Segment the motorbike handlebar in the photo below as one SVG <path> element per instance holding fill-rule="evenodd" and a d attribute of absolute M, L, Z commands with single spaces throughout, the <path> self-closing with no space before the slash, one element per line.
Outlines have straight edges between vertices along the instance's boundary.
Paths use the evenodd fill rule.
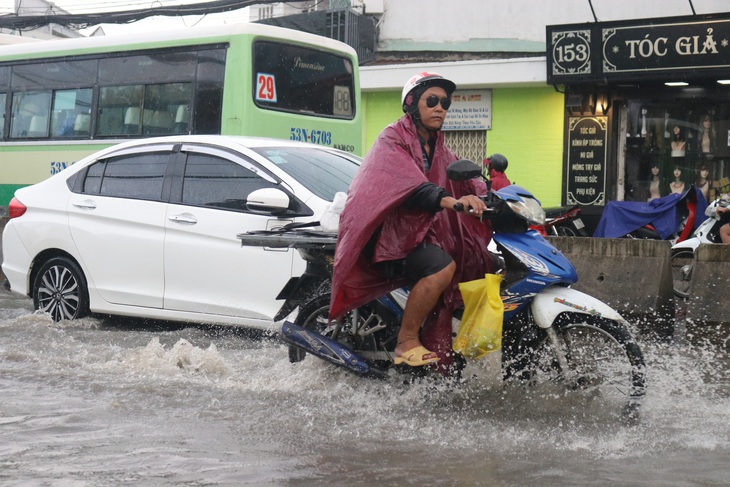
<path fill-rule="evenodd" d="M 487 204 L 487 208 L 484 212 L 485 214 L 490 213 L 495 213 L 497 212 L 496 208 L 492 205 L 490 205 L 490 201 L 488 196 L 479 197 Z M 457 212 L 464 212 L 464 205 L 461 203 L 457 203 L 453 205 L 453 210 Z M 473 213 L 473 209 L 469 208 L 469 213 Z"/>

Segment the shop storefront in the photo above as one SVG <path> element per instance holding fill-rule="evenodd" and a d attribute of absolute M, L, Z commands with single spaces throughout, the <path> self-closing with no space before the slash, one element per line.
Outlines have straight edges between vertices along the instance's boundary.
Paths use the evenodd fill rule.
<path fill-rule="evenodd" d="M 730 190 L 730 14 L 551 26 L 547 27 L 547 81 L 565 94 L 565 128 L 563 176 L 563 204 L 580 204 L 590 223 L 595 224 L 608 200 L 646 201 L 673 192 L 681 192 L 695 184 L 709 201 Z"/>

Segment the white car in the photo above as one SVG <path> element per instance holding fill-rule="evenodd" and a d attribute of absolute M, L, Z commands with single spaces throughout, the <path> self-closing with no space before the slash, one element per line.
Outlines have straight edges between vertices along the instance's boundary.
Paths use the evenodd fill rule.
<path fill-rule="evenodd" d="M 3 270 L 11 290 L 32 297 L 35 308 L 49 312 L 55 321 L 83 317 L 90 312 L 177 321 L 229 324 L 268 329 L 282 302 L 275 299 L 288 280 L 301 274 L 306 266 L 296 250 L 244 247 L 236 236 L 242 232 L 275 228 L 291 222 L 317 221 L 337 192 L 346 192 L 361 160 L 351 154 L 322 146 L 272 139 L 223 136 L 180 136 L 140 140 L 119 144 L 91 155 L 41 183 L 18 190 L 8 208 L 11 217 L 2 234 Z"/>

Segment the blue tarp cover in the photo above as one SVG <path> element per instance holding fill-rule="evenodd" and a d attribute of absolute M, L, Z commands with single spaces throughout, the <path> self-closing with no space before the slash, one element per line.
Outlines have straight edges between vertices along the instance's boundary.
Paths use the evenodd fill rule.
<path fill-rule="evenodd" d="M 661 239 L 668 239 L 677 230 L 680 218 L 677 213 L 677 204 L 684 199 L 687 193 L 681 194 L 672 193 L 663 197 L 646 202 L 608 201 L 593 237 L 614 238 L 623 237 L 629 233 L 648 224 L 654 225 Z M 697 216 L 694 223 L 695 230 L 704 219 L 703 215 L 707 204 L 700 190 L 693 186 L 689 191 L 695 191 L 697 195 Z"/>

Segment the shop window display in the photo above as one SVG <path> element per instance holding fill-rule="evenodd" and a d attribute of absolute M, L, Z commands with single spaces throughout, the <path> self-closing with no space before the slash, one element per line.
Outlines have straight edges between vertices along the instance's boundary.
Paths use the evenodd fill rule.
<path fill-rule="evenodd" d="M 712 201 L 730 190 L 730 102 L 723 101 L 711 104 L 708 100 L 683 99 L 664 102 L 629 100 L 623 107 L 625 124 L 622 128 L 626 132 L 625 168 L 625 188 L 624 199 L 628 201 L 647 201 L 674 192 L 682 193 L 694 185 L 701 190 L 707 201 Z"/>

